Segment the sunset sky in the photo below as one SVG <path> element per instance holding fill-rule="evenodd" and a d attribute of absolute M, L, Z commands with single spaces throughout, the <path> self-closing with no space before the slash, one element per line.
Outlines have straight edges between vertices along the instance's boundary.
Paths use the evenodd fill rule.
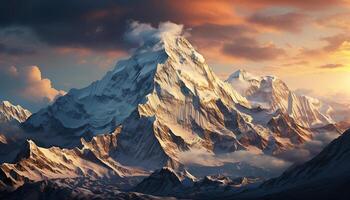
<path fill-rule="evenodd" d="M 241 68 L 260 75 L 276 75 L 286 82 L 292 89 L 304 94 L 344 103 L 350 102 L 350 1 L 346 0 L 176 0 L 102 0 L 98 1 L 86 0 L 63 0 L 55 1 L 33 0 L 20 1 L 14 0 L 2 0 L 0 8 L 0 100 L 9 100 L 14 103 L 23 105 L 35 111 L 53 101 L 57 95 L 61 95 L 73 88 L 80 88 L 100 78 L 109 70 L 113 68 L 117 60 L 127 57 L 133 46 L 126 41 L 125 34 L 131 21 L 150 24 L 156 28 L 160 22 L 168 21 L 184 25 L 187 37 L 194 46 L 202 53 L 213 70 L 223 79 L 236 70 Z"/>

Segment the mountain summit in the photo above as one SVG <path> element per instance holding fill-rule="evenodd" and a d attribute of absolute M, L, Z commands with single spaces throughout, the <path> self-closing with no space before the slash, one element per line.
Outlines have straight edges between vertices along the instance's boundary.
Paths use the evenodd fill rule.
<path fill-rule="evenodd" d="M 217 170 L 224 174 L 264 176 L 273 176 L 269 160 L 276 170 L 288 166 L 288 162 L 281 160 L 274 156 L 298 147 L 311 140 L 318 134 L 326 129 L 322 127 L 304 126 L 295 111 L 306 111 L 318 117 L 316 111 L 293 99 L 293 106 L 285 102 L 293 96 L 284 83 L 271 76 L 260 78 L 241 70 L 232 75 L 229 81 L 222 81 L 217 77 L 206 63 L 203 57 L 176 28 L 167 25 L 158 29 L 151 29 L 142 34 L 139 29 L 130 33 L 130 38 L 134 34 L 141 39 L 139 48 L 135 49 L 129 58 L 118 62 L 113 70 L 108 72 L 103 78 L 82 89 L 72 89 L 65 95 L 60 97 L 51 105 L 30 116 L 21 126 L 27 131 L 25 135 L 29 139 L 12 164 L 5 163 L 0 166 L 0 184 L 9 187 L 18 187 L 27 182 L 58 178 L 63 179 L 74 178 L 73 182 L 79 179 L 117 180 L 123 187 L 132 183 L 141 176 L 145 176 L 161 168 L 171 169 L 171 173 L 167 173 L 172 180 L 172 174 L 182 174 L 184 180 L 193 179 L 192 175 L 200 177 L 208 175 Z M 328 126 L 327 131 L 338 133 L 334 126 Z M 247 88 L 239 87 L 231 81 L 237 80 Z M 258 102 L 256 96 L 261 97 L 265 102 Z M 307 122 L 313 125 L 314 121 Z"/>
<path fill-rule="evenodd" d="M 329 115 L 329 111 L 331 111 L 331 107 L 325 104 L 323 104 L 318 100 L 307 96 L 299 95 L 289 89 L 287 85 L 280 79 L 274 76 L 265 76 L 259 77 L 251 74 L 243 70 L 238 70 L 231 75 L 226 81 L 232 85 L 241 95 L 246 97 L 250 102 L 253 105 L 269 110 L 273 113 L 279 110 L 293 118 L 300 125 L 311 128 L 323 126 L 335 123 L 333 119 Z"/>
<path fill-rule="evenodd" d="M 98 137 L 98 135 L 113 132 L 115 143 L 108 153 L 111 158 L 124 166 L 140 168 L 147 171 L 156 169 L 164 166 L 179 169 L 186 165 L 182 156 L 184 152 L 202 152 L 206 154 L 217 155 L 243 150 L 263 153 L 274 154 L 291 148 L 311 139 L 313 135 L 312 130 L 299 124 L 298 119 L 294 119 L 292 115 L 286 115 L 282 112 L 271 113 L 270 109 L 254 107 L 250 101 L 228 83 L 220 80 L 207 65 L 204 58 L 195 49 L 181 34 L 172 34 L 160 32 L 152 32 L 152 37 L 148 36 L 134 52 L 130 58 L 118 62 L 114 70 L 110 71 L 100 80 L 93 83 L 86 88 L 70 90 L 66 95 L 59 98 L 50 106 L 34 114 L 26 121 L 24 126 L 29 130 L 36 132 L 39 137 L 34 138 L 47 146 L 74 147 L 80 144 L 80 138 L 87 140 Z M 238 77 L 246 78 L 249 76 L 239 74 Z"/>

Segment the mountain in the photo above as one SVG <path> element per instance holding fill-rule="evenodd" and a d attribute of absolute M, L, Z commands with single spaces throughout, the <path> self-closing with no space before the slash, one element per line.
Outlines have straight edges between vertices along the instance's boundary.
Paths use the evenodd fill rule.
<path fill-rule="evenodd" d="M 105 143 L 109 142 L 111 149 L 113 146 L 113 138 L 114 140 L 116 135 L 112 134 L 105 137 L 101 140 L 102 136 L 97 136 L 90 142 L 82 141 L 82 148 L 62 149 L 57 147 L 45 148 L 40 147 L 30 140 L 27 141 L 18 154 L 13 164 L 9 163 L 4 163 L 0 165 L 0 190 L 6 190 L 10 191 L 26 183 L 36 182 L 44 180 L 71 178 L 78 178 L 82 177 L 91 179 L 92 180 L 105 180 L 105 182 L 114 182 L 115 186 L 122 187 L 129 185 L 126 181 L 130 181 L 129 176 L 135 177 L 140 176 L 145 176 L 145 173 L 137 169 L 132 169 L 122 166 L 108 155 L 109 152 L 108 145 L 103 145 L 104 151 L 103 151 L 95 146 L 99 146 L 101 142 Z"/>
<path fill-rule="evenodd" d="M 6 123 L 15 121 L 21 123 L 27 120 L 31 114 L 31 112 L 25 109 L 19 105 L 15 106 L 13 105 L 8 101 L 2 101 L 0 107 L 0 123 Z"/>
<path fill-rule="evenodd" d="M 133 200 L 137 199 L 144 200 L 175 200 L 175 198 L 159 197 L 132 192 L 126 192 L 122 191 L 114 185 L 100 180 L 94 180 L 83 178 L 69 178 L 67 179 L 57 179 L 45 180 L 37 182 L 31 183 L 27 183 L 19 188 L 14 192 L 2 191 L 0 194 L 0 199 L 13 200 L 23 199 L 30 200 L 45 199 L 56 200 L 67 199 L 71 200 L 75 199 L 80 200 L 101 199 L 110 200 Z"/>
<path fill-rule="evenodd" d="M 305 199 L 347 199 L 350 194 L 348 187 L 350 180 L 350 130 L 349 130 L 333 141 L 316 156 L 309 161 L 297 166 L 295 166 L 287 170 L 280 176 L 269 180 L 265 182 L 259 187 L 251 190 L 247 190 L 241 193 L 237 193 L 230 196 L 222 196 L 222 198 L 231 199 L 243 199 L 247 200 L 260 199 L 286 199 L 290 200 Z"/>
<path fill-rule="evenodd" d="M 19 105 L 15 106 L 8 101 L 2 101 L 0 105 L 0 163 L 7 162 L 12 162 L 14 157 L 16 156 L 22 143 L 23 133 L 20 128 L 20 124 L 26 120 L 31 114 L 31 112 L 25 109 Z"/>
<path fill-rule="evenodd" d="M 182 199 L 216 199 L 215 197 L 220 195 L 229 191 L 233 192 L 237 192 L 241 191 L 245 188 L 251 187 L 260 183 L 260 180 L 258 179 L 243 177 L 233 179 L 223 176 L 205 176 L 204 178 L 197 180 L 192 178 L 190 174 L 187 173 L 183 174 L 178 174 L 171 169 L 167 168 L 163 168 L 156 171 L 146 178 L 132 189 L 132 191 L 139 192 L 145 194 L 160 196 L 164 197 L 169 196 L 176 197 Z"/>
<path fill-rule="evenodd" d="M 290 169 L 285 172 L 279 177 L 271 180 L 267 182 L 263 185 L 264 187 L 277 186 L 284 186 L 302 184 L 308 184 L 323 181 L 338 179 L 347 179 L 350 181 L 350 176 L 346 176 L 350 170 L 350 129 L 344 133 L 338 138 L 333 141 L 326 147 L 315 157 L 311 160 L 299 166 Z"/>
<path fill-rule="evenodd" d="M 331 119 L 330 112 L 332 111 L 332 107 L 323 103 L 319 100 L 314 98 L 297 94 L 289 89 L 287 85 L 283 81 L 276 77 L 272 76 L 265 76 L 259 77 L 251 74 L 243 70 L 238 70 L 231 75 L 226 81 L 232 85 L 241 95 L 246 97 L 253 105 L 267 109 L 272 113 L 278 110 L 294 119 L 299 125 L 310 128 L 319 127 L 335 123 L 335 120 Z"/>
<path fill-rule="evenodd" d="M 295 95 L 281 80 L 270 76 L 258 78 L 250 74 L 240 71 L 231 76 L 226 82 L 219 79 L 206 64 L 205 60 L 184 37 L 164 34 L 155 40 L 147 41 L 140 47 L 135 50 L 130 58 L 118 62 L 114 70 L 110 71 L 101 79 L 82 89 L 72 89 L 65 95 L 60 97 L 51 105 L 32 115 L 19 126 L 26 132 L 21 139 L 29 138 L 16 152 L 16 157 L 0 165 L 0 189 L 9 195 L 14 190 L 25 196 L 31 188 L 42 188 L 45 198 L 55 194 L 59 196 L 66 191 L 69 197 L 80 198 L 103 198 L 115 194 L 130 198 L 142 198 L 137 192 L 164 196 L 164 194 L 178 196 L 179 191 L 186 190 L 184 194 L 190 197 L 204 198 L 207 194 L 216 195 L 227 191 L 231 194 L 241 193 L 247 187 L 255 187 L 261 179 L 249 176 L 264 174 L 269 178 L 277 173 L 269 168 L 280 169 L 291 164 L 276 157 L 290 150 L 301 149 L 306 145 L 319 142 L 314 140 L 322 134 L 340 134 L 333 122 L 326 114 L 322 106 L 317 105 L 316 101 L 308 97 Z M 6 144 L 10 141 L 8 137 L 0 137 L 0 141 Z M 100 196 L 91 195 L 97 192 Z M 148 195 L 144 198 L 154 198 Z"/>
<path fill-rule="evenodd" d="M 184 139 L 189 143 L 200 143 L 205 136 L 205 132 L 214 132 L 217 136 L 224 135 L 229 138 L 233 144 L 223 148 L 242 148 L 232 132 L 226 127 L 225 123 L 235 123 L 230 122 L 227 115 L 235 115 L 236 111 L 231 111 L 237 103 L 247 104 L 246 99 L 240 95 L 229 86 L 214 75 L 205 62 L 203 57 L 197 53 L 188 41 L 181 37 L 176 38 L 168 37 L 154 44 L 146 44 L 137 50 L 130 59 L 119 62 L 114 70 L 107 73 L 103 79 L 95 82 L 89 86 L 80 90 L 74 89 L 64 96 L 60 98 L 51 106 L 35 114 L 26 121 L 26 126 L 45 132 L 55 132 L 55 135 L 65 135 L 71 137 L 76 137 L 77 142 L 81 136 L 89 140 L 94 135 L 110 132 L 123 123 L 134 120 L 139 121 L 150 128 L 157 126 L 158 131 L 166 131 L 170 140 Z M 192 130 L 196 125 L 204 130 L 197 130 L 193 135 Z M 187 148 L 188 144 L 183 144 L 181 148 Z"/>
<path fill-rule="evenodd" d="M 56 146 L 67 148 L 72 148 L 81 145 L 80 138 L 90 141 L 94 136 L 116 132 L 117 136 L 115 147 L 111 152 L 111 157 L 124 166 L 140 168 L 149 171 L 167 166 L 176 169 L 182 169 L 185 163 L 181 159 L 182 152 L 198 150 L 216 155 L 238 151 L 252 151 L 273 154 L 285 151 L 312 139 L 314 132 L 310 127 L 301 126 L 299 122 L 303 120 L 300 112 L 310 112 L 309 118 L 315 117 L 313 124 L 318 120 L 323 121 L 328 120 L 315 109 L 307 109 L 309 105 L 304 97 L 303 102 L 293 103 L 290 114 L 286 114 L 283 110 L 283 103 L 277 103 L 282 107 L 272 114 L 270 109 L 255 106 L 229 83 L 221 81 L 212 71 L 202 57 L 183 36 L 177 36 L 164 35 L 157 39 L 149 41 L 134 51 L 133 55 L 128 59 L 118 62 L 114 70 L 110 71 L 101 79 L 82 89 L 72 89 L 65 95 L 59 98 L 51 105 L 32 115 L 23 125 L 27 131 L 33 132 L 32 139 L 45 147 Z M 299 101 L 298 97 L 283 93 L 277 100 L 283 102 L 286 95 Z M 271 84 L 277 82 L 269 79 Z"/>

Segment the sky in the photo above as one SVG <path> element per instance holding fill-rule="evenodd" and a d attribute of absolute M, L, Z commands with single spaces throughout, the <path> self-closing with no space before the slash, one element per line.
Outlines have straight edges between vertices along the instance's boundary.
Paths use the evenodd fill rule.
<path fill-rule="evenodd" d="M 63 95 L 72 88 L 81 88 L 102 77 L 107 71 L 112 69 L 118 60 L 127 57 L 134 46 L 127 39 L 126 33 L 131 24 L 135 21 L 157 27 L 159 23 L 169 21 L 183 26 L 189 40 L 206 59 L 209 65 L 220 78 L 225 79 L 237 69 L 243 69 L 258 75 L 274 75 L 284 80 L 291 89 L 303 94 L 343 103 L 350 103 L 350 20 L 350 0 L 190 0 L 98 0 L 54 0 L 50 1 L 40 0 L 3 0 L 0 9 L 0 100 L 7 100 L 35 111 L 53 102 L 58 96 Z"/>

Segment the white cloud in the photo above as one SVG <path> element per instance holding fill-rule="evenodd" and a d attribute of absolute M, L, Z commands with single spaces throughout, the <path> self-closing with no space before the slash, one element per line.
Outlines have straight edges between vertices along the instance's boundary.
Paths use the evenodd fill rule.
<path fill-rule="evenodd" d="M 178 158 L 185 164 L 193 164 L 213 167 L 214 166 L 221 166 L 227 163 L 232 163 L 243 162 L 255 167 L 259 168 L 273 171 L 274 170 L 281 171 L 285 169 L 291 165 L 291 163 L 282 159 L 272 156 L 267 155 L 260 153 L 245 151 L 237 151 L 230 153 L 224 153 L 215 155 L 214 153 L 207 151 L 203 149 L 193 149 L 190 151 L 182 152 Z"/>
<path fill-rule="evenodd" d="M 171 22 L 163 22 L 159 23 L 158 27 L 154 27 L 150 24 L 146 23 L 141 23 L 137 21 L 133 21 L 129 24 L 129 28 L 125 35 L 126 38 L 129 42 L 134 43 L 141 45 L 148 42 L 157 42 L 162 38 L 168 36 L 179 36 L 183 34 L 184 34 L 184 26 L 180 24 L 176 24 Z"/>
<path fill-rule="evenodd" d="M 302 163 L 308 161 L 319 153 L 332 141 L 336 138 L 339 137 L 339 134 L 335 132 L 323 131 L 325 132 L 320 132 L 315 134 L 313 139 L 295 148 L 282 153 L 277 156 L 281 159 L 286 160 L 293 163 Z"/>
<path fill-rule="evenodd" d="M 10 90 L 12 95 L 34 102 L 51 102 L 59 96 L 64 95 L 66 92 L 62 90 L 58 90 L 54 88 L 50 80 L 46 78 L 43 78 L 39 67 L 37 66 L 30 66 L 21 68 L 17 68 L 14 66 L 10 66 L 12 67 L 0 69 L 1 73 L 0 77 L 2 80 L 2 86 L 8 90 Z"/>

